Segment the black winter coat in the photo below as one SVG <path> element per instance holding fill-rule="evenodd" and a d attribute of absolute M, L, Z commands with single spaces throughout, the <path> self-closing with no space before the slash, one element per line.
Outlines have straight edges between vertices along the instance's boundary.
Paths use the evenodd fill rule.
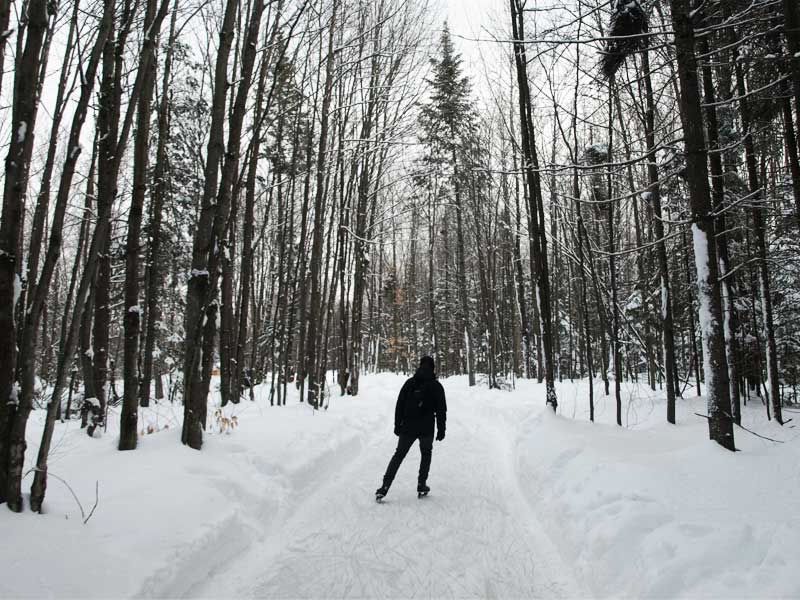
<path fill-rule="evenodd" d="M 434 431 L 434 420 L 439 433 L 444 433 L 446 425 L 446 408 L 445 391 L 432 370 L 421 367 L 417 371 L 414 376 L 408 379 L 402 387 L 398 397 L 395 413 L 395 433 L 419 437 L 433 435 Z M 417 402 L 415 398 L 421 396 L 421 406 L 416 406 Z M 414 393 L 419 390 L 419 394 Z"/>

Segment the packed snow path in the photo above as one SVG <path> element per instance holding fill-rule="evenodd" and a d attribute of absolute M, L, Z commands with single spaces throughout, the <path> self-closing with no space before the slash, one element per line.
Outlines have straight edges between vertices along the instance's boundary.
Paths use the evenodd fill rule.
<path fill-rule="evenodd" d="M 140 411 L 141 434 L 136 452 L 117 452 L 119 409 L 112 409 L 108 432 L 99 439 L 88 438 L 76 420 L 57 425 L 44 515 L 0 510 L 0 530 L 11 543 L 0 546 L 0 598 L 209 598 L 326 598 L 473 597 L 800 598 L 800 556 L 795 550 L 800 534 L 800 436 L 795 429 L 766 422 L 760 402 L 742 408 L 747 428 L 785 443 L 739 433 L 735 455 L 708 441 L 704 399 L 689 398 L 677 403 L 678 426 L 666 424 L 664 395 L 627 382 L 623 388 L 623 429 L 615 424 L 614 397 L 596 396 L 596 423 L 588 423 L 587 382 L 558 384 L 559 417 L 546 409 L 544 385 L 520 380 L 512 393 L 468 385 L 464 376 L 444 380 L 449 406 L 447 438 L 434 444 L 430 497 L 418 500 L 415 494 L 419 449 L 411 449 L 383 506 L 375 503 L 374 494 L 397 441 L 392 432 L 393 408 L 404 377 L 383 374 L 365 377 L 359 397 L 332 397 L 329 410 L 313 412 L 292 387 L 286 407 L 269 407 L 268 385 L 256 388 L 256 401 L 227 406 L 223 412 L 240 424 L 234 431 L 220 428 L 217 394 L 201 452 L 180 445 L 182 406 L 162 401 Z M 26 469 L 34 459 L 46 412 L 32 413 Z M 88 510 L 99 491 L 99 506 L 85 525 L 76 499 Z"/>
<path fill-rule="evenodd" d="M 446 440 L 434 444 L 429 497 L 418 500 L 415 489 L 419 457 L 418 443 L 408 454 L 383 505 L 375 503 L 374 494 L 397 440 L 391 433 L 394 403 L 386 400 L 369 408 L 380 413 L 372 426 L 364 428 L 356 442 L 347 444 L 310 476 L 283 521 L 277 520 L 262 538 L 228 563 L 218 564 L 206 580 L 188 590 L 188 597 L 212 597 L 216 596 L 293 598 L 500 597 L 566 597 L 585 596 L 563 563 L 521 493 L 515 471 L 514 440 L 502 422 L 502 413 L 465 398 L 450 397 Z"/>

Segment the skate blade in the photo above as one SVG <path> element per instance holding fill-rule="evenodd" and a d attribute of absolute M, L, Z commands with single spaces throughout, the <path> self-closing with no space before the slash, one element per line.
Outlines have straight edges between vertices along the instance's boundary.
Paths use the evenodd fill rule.
<path fill-rule="evenodd" d="M 428 496 L 428 492 L 418 492 L 418 499 L 421 498 L 427 497 Z"/>

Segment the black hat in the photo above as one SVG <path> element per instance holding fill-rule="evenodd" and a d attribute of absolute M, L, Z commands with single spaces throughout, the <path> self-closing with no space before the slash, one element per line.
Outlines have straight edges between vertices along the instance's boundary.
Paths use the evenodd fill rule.
<path fill-rule="evenodd" d="M 420 358 L 420 367 L 428 367 L 431 371 L 435 371 L 435 363 L 433 357 L 427 355 Z"/>

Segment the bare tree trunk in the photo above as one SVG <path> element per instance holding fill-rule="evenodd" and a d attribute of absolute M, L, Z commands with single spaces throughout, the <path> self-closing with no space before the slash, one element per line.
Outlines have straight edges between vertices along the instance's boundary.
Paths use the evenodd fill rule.
<path fill-rule="evenodd" d="M 304 360 L 306 377 L 308 381 L 308 403 L 315 409 L 319 408 L 319 399 L 321 383 L 317 380 L 318 372 L 317 340 L 321 310 L 322 293 L 321 288 L 321 272 L 324 200 L 325 192 L 325 168 L 327 156 L 330 110 L 333 85 L 333 71 L 335 58 L 334 41 L 337 30 L 337 18 L 341 0 L 334 0 L 329 25 L 329 34 L 326 61 L 326 71 L 321 115 L 320 134 L 316 167 L 317 171 L 314 210 L 314 222 L 312 232 L 312 242 L 310 266 L 311 293 L 307 319 L 307 328 Z"/>
<path fill-rule="evenodd" d="M 0 93 L 2 90 L 3 76 L 5 72 L 4 68 L 5 62 L 5 49 L 7 40 L 12 34 L 12 30 L 9 29 L 11 6 L 14 0 L 0 0 Z M 4 491 L 0 493 L 4 494 Z"/>
<path fill-rule="evenodd" d="M 223 387 L 229 388 L 221 392 L 231 398 L 233 391 L 229 390 L 233 339 L 232 282 L 232 248 L 227 245 L 226 233 L 233 224 L 240 184 L 239 167 L 242 131 L 247 99 L 252 81 L 263 12 L 265 8 L 265 0 L 256 0 L 252 5 L 243 46 L 237 91 L 231 109 L 228 125 L 228 145 L 225 153 L 213 224 L 212 238 L 213 244 L 209 251 L 208 269 L 210 274 L 210 286 L 207 298 L 206 325 L 203 329 L 203 345 L 202 386 L 197 400 L 201 405 L 202 422 L 205 422 L 216 334 L 216 315 L 219 311 L 225 331 L 220 331 L 220 356 L 226 376 Z M 229 272 L 223 274 L 223 287 L 222 302 L 228 304 L 220 309 L 217 304 L 217 288 L 221 270 Z M 235 392 L 235 402 L 239 399 L 238 388 Z"/>
<path fill-rule="evenodd" d="M 282 300 L 282 314 L 281 319 L 283 330 L 280 360 L 284 377 L 282 387 L 283 404 L 285 406 L 289 382 L 292 378 L 290 363 L 294 338 L 294 327 L 297 314 L 297 307 L 295 303 L 298 281 L 298 266 L 301 258 L 297 256 L 301 249 L 301 244 L 296 245 L 290 240 L 288 251 L 287 263 L 289 267 L 289 280 L 287 284 L 285 296 Z M 287 229 L 293 241 L 295 233 L 296 205 L 295 197 L 298 186 L 297 169 L 303 147 L 300 142 L 302 130 L 300 125 L 303 112 L 301 104 L 298 108 L 294 130 L 294 137 L 290 170 L 294 175 L 290 193 L 291 201 Z"/>
<path fill-rule="evenodd" d="M 100 251 L 100 256 L 95 260 L 96 279 L 92 288 L 94 317 L 92 323 L 92 347 L 93 357 L 92 368 L 93 386 L 98 407 L 92 414 L 92 418 L 87 430 L 89 437 L 93 436 L 98 427 L 102 428 L 104 424 L 103 420 L 106 413 L 109 351 L 109 332 L 111 324 L 110 305 L 110 280 L 111 276 L 110 253 L 110 232 L 106 234 L 105 244 Z M 110 220 L 110 207 L 107 212 L 101 208 L 99 214 Z M 106 227 L 110 229 L 110 224 L 98 224 L 98 227 Z M 99 204 L 101 195 L 97 197 Z"/>
<path fill-rule="evenodd" d="M 535 240 L 536 255 L 535 260 L 536 272 L 532 274 L 534 278 L 536 302 L 539 308 L 547 395 L 547 404 L 555 411 L 557 407 L 557 399 L 555 390 L 552 342 L 552 324 L 550 308 L 549 278 L 547 258 L 547 246 L 544 230 L 544 217 L 538 161 L 535 144 L 535 137 L 527 71 L 527 61 L 524 41 L 524 19 L 519 0 L 510 0 L 515 59 L 519 93 L 520 119 L 523 155 L 525 159 L 524 169 L 528 184 L 531 221 L 533 228 L 530 234 Z"/>
<path fill-rule="evenodd" d="M 24 266 L 24 233 L 28 228 L 26 221 L 29 210 L 23 210 L 20 218 L 15 265 L 15 269 L 21 278 L 22 290 L 19 295 L 16 307 L 15 316 L 17 327 L 17 341 L 18 347 L 22 345 L 24 313 L 29 304 L 27 295 L 26 276 L 30 274 L 32 268 L 34 276 L 38 268 L 39 253 L 35 255 L 36 263 L 31 267 L 29 258 L 27 270 Z M 26 127 L 33 131 L 31 139 L 35 138 L 35 125 L 37 121 L 38 108 L 45 78 L 48 72 L 49 53 L 56 24 L 55 8 L 48 4 L 49 22 L 45 32 L 38 63 L 37 84 L 34 90 L 35 97 L 33 101 L 35 108 Z M 29 172 L 31 156 L 27 156 L 25 168 L 20 171 L 19 184 L 23 190 L 26 198 L 29 181 Z M 18 54 L 16 64 L 18 70 L 22 69 L 22 35 L 18 39 Z M 23 13 L 20 20 L 20 33 L 26 32 L 27 18 Z M 62 64 L 62 70 L 71 71 L 70 61 L 66 59 Z M 21 376 L 21 368 L 18 363 L 15 373 L 18 380 Z M 55 107 L 54 118 L 59 117 L 59 106 Z M 46 316 L 42 321 L 42 327 L 46 327 Z M 27 14 L 27 6 L 23 4 L 23 11 Z M 62 78 L 69 76 L 62 73 Z M 38 241 L 41 245 L 41 234 Z M 43 363 L 43 359 L 35 361 Z M 60 101 L 63 105 L 63 96 Z M 37 196 L 37 209 L 39 199 Z M 31 231 L 32 237 L 35 232 Z"/>
<path fill-rule="evenodd" d="M 370 153 L 376 149 L 366 141 L 371 138 L 374 123 L 378 90 L 379 61 L 380 51 L 380 24 L 383 14 L 383 1 L 377 9 L 376 21 L 379 23 L 374 34 L 373 47 L 373 56 L 370 67 L 370 91 L 368 101 L 361 125 L 360 139 L 364 140 L 362 146 L 361 169 L 358 182 L 354 247 L 354 267 L 352 317 L 350 332 L 351 338 L 349 363 L 350 387 L 352 395 L 357 395 L 359 390 L 362 338 L 362 321 L 366 274 L 368 265 L 367 244 L 365 237 L 367 233 L 370 195 L 370 182 L 373 172 L 374 161 Z"/>
<path fill-rule="evenodd" d="M 675 424 L 675 400 L 677 384 L 675 380 L 675 359 L 674 330 L 669 271 L 663 223 L 658 169 L 656 159 L 655 124 L 655 104 L 650 73 L 649 50 L 645 50 L 642 55 L 644 76 L 646 105 L 645 120 L 645 134 L 648 157 L 647 161 L 648 183 L 648 197 L 653 213 L 653 227 L 656 239 L 656 250 L 661 288 L 661 307 L 662 345 L 667 403 L 667 422 Z"/>
<path fill-rule="evenodd" d="M 63 346 L 64 350 L 58 364 L 58 371 L 54 385 L 52 397 L 48 408 L 36 465 L 36 471 L 31 489 L 31 509 L 40 512 L 47 484 L 47 460 L 54 430 L 56 408 L 60 400 L 76 343 L 77 327 L 80 321 L 78 310 L 86 298 L 90 285 L 95 279 L 101 252 L 106 248 L 110 234 L 110 201 L 101 203 L 98 198 L 97 223 L 89 250 L 84 271 L 76 298 L 76 304 Z M 130 91 L 127 109 L 118 138 L 114 144 L 113 162 L 108 168 L 108 187 L 112 196 L 116 194 L 116 181 L 143 83 L 144 71 L 139 69 Z M 117 46 L 115 73 L 122 71 L 122 48 L 132 22 L 130 7 L 126 5 Z M 105 27 L 113 29 L 113 0 L 109 0 L 112 6 L 106 5 L 98 39 L 106 39 L 102 33 Z M 114 90 L 115 98 L 114 103 L 118 109 L 120 105 L 121 86 L 117 83 Z M 85 115 L 78 109 L 75 116 L 81 126 Z M 71 180 L 74 164 L 67 165 L 65 170 Z M 104 43 L 101 49 L 105 59 L 106 48 Z M 58 255 L 58 247 L 54 252 L 54 261 Z M 51 246 L 55 239 L 51 233 Z M 103 194 L 98 185 L 98 194 Z M 62 173 L 62 184 L 66 181 Z M 62 192 L 61 186 L 59 192 L 59 200 Z M 51 247 L 47 249 L 50 258 Z M 70 159 L 74 151 L 69 152 Z M 66 201 L 67 188 L 64 192 Z M 57 229 L 54 223 L 53 232 Z"/>
<path fill-rule="evenodd" d="M 470 332 L 470 318 L 468 302 L 468 294 L 466 273 L 463 207 L 463 193 L 460 178 L 460 169 L 454 146 L 452 151 L 453 171 L 453 182 L 456 216 L 456 275 L 458 283 L 458 289 L 460 304 L 460 321 L 459 334 L 463 337 L 465 349 L 466 367 L 470 387 L 475 385 L 474 356 L 474 346 Z M 456 140 L 456 132 L 452 131 L 451 136 Z"/>
<path fill-rule="evenodd" d="M 689 326 L 691 353 L 687 370 L 687 385 L 691 377 L 692 372 L 694 373 L 696 390 L 697 396 L 701 396 L 701 378 L 700 355 L 702 348 L 698 350 L 696 335 L 696 318 L 693 306 L 692 281 L 692 277 L 689 256 L 689 249 L 688 242 L 685 230 L 681 232 L 681 239 L 684 250 L 683 254 L 684 268 L 684 272 L 686 276 L 687 294 L 687 307 L 690 308 L 689 313 Z"/>
<path fill-rule="evenodd" d="M 613 355 L 614 374 L 615 384 L 616 421 L 618 426 L 622 426 L 621 378 L 622 379 L 621 351 L 619 319 L 618 294 L 616 270 L 615 241 L 615 210 L 614 189 L 612 179 L 611 169 L 610 165 L 607 169 L 607 195 L 608 203 L 606 207 L 608 223 L 608 254 L 611 295 L 612 324 L 611 337 L 611 347 Z M 611 164 L 613 144 L 613 108 L 614 82 L 613 77 L 609 83 L 608 120 L 608 137 L 607 162 Z"/>
<path fill-rule="evenodd" d="M 795 105 L 795 124 L 794 128 L 798 136 L 800 136 L 800 9 L 797 4 L 796 0 L 783 0 L 784 16 L 785 19 L 784 26 L 791 71 Z M 796 143 L 800 143 L 799 138 Z M 800 151 L 800 145 L 797 150 Z"/>
<path fill-rule="evenodd" d="M 203 343 L 203 330 L 210 320 L 215 318 L 215 306 L 211 306 L 213 298 L 211 294 L 212 286 L 209 267 L 210 255 L 213 251 L 215 214 L 217 210 L 216 200 L 218 191 L 219 170 L 224 150 L 224 125 L 226 117 L 225 106 L 229 84 L 228 75 L 228 62 L 233 41 L 235 18 L 238 5 L 238 0 L 226 0 L 224 15 L 220 30 L 220 42 L 216 58 L 210 128 L 204 175 L 204 184 L 200 213 L 193 242 L 192 259 L 192 268 L 187 285 L 187 297 L 184 322 L 185 336 L 184 379 L 184 418 L 181 441 L 198 451 L 202 444 L 202 432 L 205 426 L 207 395 L 205 391 L 204 366 L 210 360 L 205 354 L 208 346 Z"/>
<path fill-rule="evenodd" d="M 11 121 L 12 133 L 6 162 L 2 216 L 0 227 L 0 502 L 5 500 L 12 511 L 19 512 L 23 508 L 19 485 L 25 449 L 24 429 L 31 408 L 15 386 L 15 370 L 17 358 L 17 348 L 15 312 L 20 289 L 20 278 L 16 270 L 22 215 L 27 185 L 27 175 L 33 148 L 35 120 L 39 98 L 37 92 L 38 75 L 41 58 L 40 53 L 48 23 L 46 0 L 31 0 L 28 9 L 28 24 L 25 45 L 15 76 Z M 25 359 L 33 363 L 33 356 L 25 355 Z M 38 324 L 36 320 L 32 333 L 34 337 Z"/>
<path fill-rule="evenodd" d="M 745 159 L 752 205 L 753 231 L 755 236 L 758 261 L 758 278 L 763 322 L 766 336 L 766 363 L 767 387 L 775 419 L 779 424 L 783 423 L 777 353 L 772 308 L 766 246 L 766 237 L 763 210 L 758 204 L 764 201 L 761 185 L 766 182 L 759 182 L 751 122 L 751 117 L 742 65 L 737 59 L 738 53 L 734 52 L 735 71 L 739 98 L 740 114 L 744 139 Z"/>
<path fill-rule="evenodd" d="M 734 301 L 733 282 L 728 252 L 726 218 L 723 210 L 725 199 L 722 159 L 719 148 L 719 130 L 716 107 L 716 99 L 710 66 L 706 60 L 703 65 L 704 98 L 706 106 L 706 129 L 710 149 L 715 150 L 709 154 L 709 160 L 712 188 L 712 204 L 718 215 L 715 226 L 717 231 L 716 240 L 719 262 L 724 320 L 723 325 L 724 331 L 732 417 L 737 424 L 741 424 L 741 413 L 737 366 L 736 312 Z M 699 41 L 699 50 L 706 55 L 709 51 L 709 45 L 706 37 Z"/>
<path fill-rule="evenodd" d="M 502 266 L 504 305 L 500 311 L 499 330 L 502 334 L 511 328 L 510 343 L 510 355 L 511 363 L 510 374 L 517 378 L 522 376 L 522 367 L 521 352 L 523 344 L 515 285 L 514 245 L 515 239 L 514 224 L 511 212 L 511 202 L 508 175 L 504 173 L 500 180 L 503 202 L 503 228 L 501 240 Z M 503 146 L 503 153 L 501 157 L 501 169 L 506 170 L 506 161 L 505 146 Z"/>
<path fill-rule="evenodd" d="M 29 244 L 27 281 L 30 285 L 35 282 L 38 271 L 47 217 L 50 206 L 51 183 L 58 146 L 60 126 L 66 106 L 67 86 L 71 71 L 69 58 L 63 62 L 59 80 L 56 101 L 51 128 L 47 154 L 41 178 L 40 190 L 37 199 L 32 225 Z M 70 25 L 66 47 L 69 57 L 75 46 L 74 41 L 80 4 L 76 2 Z M 26 308 L 30 308 L 33 298 L 27 291 L 23 293 L 27 300 Z"/>
<path fill-rule="evenodd" d="M 136 448 L 138 434 L 137 430 L 139 393 L 139 347 L 141 312 L 139 304 L 139 262 L 141 227 L 147 184 L 148 157 L 151 116 L 151 101 L 155 84 L 156 69 L 155 60 L 155 44 L 160 32 L 161 24 L 166 15 L 169 0 L 163 0 L 158 11 L 157 0 L 148 0 L 143 25 L 144 39 L 139 60 L 139 69 L 146 69 L 139 101 L 137 126 L 133 152 L 133 187 L 128 222 L 126 249 L 126 263 L 123 313 L 124 333 L 124 359 L 123 372 L 124 384 L 123 401 L 120 416 L 120 429 L 119 450 L 131 450 Z"/>
<path fill-rule="evenodd" d="M 98 137 L 97 190 L 97 212 L 96 235 L 103 231 L 103 242 L 97 246 L 99 253 L 96 257 L 90 256 L 86 266 L 96 265 L 96 277 L 93 282 L 94 304 L 94 316 L 92 340 L 93 352 L 93 371 L 95 395 L 100 405 L 87 431 L 91 437 L 96 427 L 102 427 L 106 412 L 110 328 L 111 320 L 110 297 L 111 275 L 111 212 L 118 193 L 118 154 L 125 149 L 118 146 L 122 98 L 122 75 L 124 46 L 131 26 L 132 14 L 131 0 L 124 0 L 120 25 L 115 43 L 106 45 L 103 55 L 103 74 L 100 90 L 99 108 L 97 120 Z"/>
<path fill-rule="evenodd" d="M 241 384 L 244 366 L 244 345 L 246 341 L 253 271 L 253 253 L 255 190 L 262 133 L 265 117 L 269 113 L 280 76 L 279 70 L 288 42 L 279 41 L 280 26 L 283 13 L 283 1 L 279 0 L 275 9 L 272 28 L 260 66 L 257 88 L 256 112 L 248 154 L 244 188 L 245 204 L 239 300 L 235 313 L 233 297 L 233 272 L 239 197 L 240 178 L 224 186 L 232 188 L 227 193 L 224 187 L 221 193 L 230 194 L 232 203 L 229 230 L 228 252 L 222 256 L 223 281 L 222 290 L 223 299 L 220 338 L 221 380 L 221 397 L 223 406 L 229 401 L 238 402 L 241 394 Z M 254 28 L 255 18 L 260 23 L 265 6 L 253 7 L 249 27 L 250 40 L 255 44 L 258 33 Z M 247 49 L 243 56 L 243 72 L 247 74 L 248 89 L 255 65 L 255 55 Z M 236 98 L 240 105 L 239 111 L 233 110 L 232 119 L 240 130 L 244 109 L 240 104 L 247 99 L 241 95 Z M 266 76 L 276 54 L 275 72 L 269 92 L 265 98 Z M 281 207 L 282 181 L 278 181 L 278 203 Z M 253 393 L 253 376 L 248 377 L 251 398 Z M 271 205 L 272 193 L 265 215 L 265 227 Z M 283 169 L 275 169 L 278 178 L 283 176 Z M 233 173 L 238 167 L 238 161 L 230 165 Z M 273 320 L 273 342 L 277 325 Z M 297 21 L 296 19 L 290 28 L 290 33 Z M 281 286 L 285 276 L 281 272 Z M 266 19 L 271 18 L 271 9 Z M 273 347 L 273 369 L 275 352 Z M 281 244 L 281 254 L 285 251 Z M 283 118 L 279 116 L 282 127 Z"/>
<path fill-rule="evenodd" d="M 256 94 L 255 126 L 253 132 L 245 184 L 245 201 L 242 239 L 241 277 L 239 288 L 239 310 L 238 331 L 236 336 L 235 359 L 235 373 L 234 378 L 237 383 L 236 388 L 238 394 L 238 384 L 242 379 L 245 360 L 245 349 L 252 292 L 252 284 L 254 268 L 254 225 L 256 194 L 257 170 L 258 162 L 261 146 L 261 131 L 264 113 L 264 97 L 266 76 L 268 69 L 268 64 L 265 59 L 262 63 Z M 252 371 L 248 378 L 251 390 L 254 385 Z M 251 371 L 254 366 L 251 360 Z M 254 330 L 254 346 L 256 332 Z"/>
<path fill-rule="evenodd" d="M 570 127 L 572 138 L 571 160 L 575 166 L 572 175 L 572 191 L 576 221 L 575 241 L 577 246 L 578 266 L 580 277 L 580 296 L 581 310 L 583 319 L 584 349 L 588 374 L 590 421 L 594 422 L 594 370 L 592 340 L 588 302 L 586 268 L 586 253 L 584 249 L 584 238 L 588 243 L 588 236 L 583 217 L 583 211 L 580 196 L 580 177 L 578 167 L 578 129 L 577 125 L 578 115 L 578 97 L 580 78 L 580 52 L 577 52 L 575 83 L 573 90 L 572 114 Z M 578 32 L 579 38 L 583 23 L 583 18 L 581 12 L 582 7 L 579 1 Z"/>
<path fill-rule="evenodd" d="M 517 302 L 519 307 L 521 328 L 524 371 L 526 378 L 532 378 L 532 331 L 525 293 L 525 282 L 523 265 L 521 253 L 521 232 L 522 222 L 521 217 L 522 213 L 519 200 L 522 193 L 519 176 L 515 175 L 515 223 L 514 246 L 514 259 L 516 270 L 516 286 Z M 515 174 L 518 170 L 516 144 L 512 144 L 512 169 Z M 513 126 L 513 109 L 510 120 Z"/>
<path fill-rule="evenodd" d="M 436 312 L 436 289 L 434 285 L 435 263 L 435 243 L 436 219 L 435 202 L 432 193 L 429 193 L 429 203 L 428 244 L 428 277 L 427 286 L 428 308 L 430 316 L 430 323 L 432 339 L 425 346 L 430 347 L 432 354 L 441 365 L 443 358 L 439 353 L 438 349 L 439 345 Z"/>
<path fill-rule="evenodd" d="M 791 103 L 788 97 L 779 100 L 783 116 L 785 137 L 785 144 L 792 181 L 793 192 L 795 204 L 795 214 L 800 227 L 800 160 L 798 153 L 797 135 L 792 122 L 792 114 Z"/>
<path fill-rule="evenodd" d="M 628 130 L 618 90 L 614 85 L 614 106 L 617 112 L 616 117 L 618 121 L 625 154 L 625 159 L 628 164 L 626 169 L 628 182 L 628 186 L 632 193 L 637 189 L 631 162 L 632 154 Z M 648 374 L 648 383 L 654 392 L 656 388 L 655 379 L 655 361 L 653 349 L 653 339 L 649 318 L 643 323 L 644 335 L 643 345 L 647 362 Z M 635 256 L 636 278 L 634 290 L 641 295 L 643 305 L 649 311 L 648 296 L 646 292 L 645 262 L 649 253 L 643 250 Z M 633 213 L 634 237 L 635 248 L 643 248 L 643 239 L 638 205 L 638 197 L 633 196 L 631 204 Z M 630 377 L 632 371 L 638 381 L 638 360 L 629 360 L 627 364 Z M 643 74 L 643 79 L 650 76 L 646 70 Z"/>
<path fill-rule="evenodd" d="M 308 324 L 308 248 L 307 244 L 308 230 L 308 216 L 311 192 L 312 169 L 314 152 L 313 140 L 314 134 L 314 120 L 312 120 L 307 133 L 305 148 L 305 160 L 306 174 L 304 182 L 303 199 L 298 253 L 300 258 L 300 263 L 297 275 L 299 287 L 296 298 L 296 309 L 299 321 L 298 344 L 296 359 L 296 385 L 299 391 L 300 402 L 304 402 L 305 396 L 306 362 L 306 343 Z M 312 113 L 316 113 L 318 105 L 320 89 L 319 77 L 317 77 Z M 322 44 L 320 44 L 320 55 L 322 52 Z M 326 84 L 325 89 L 330 93 Z M 320 64 L 323 58 L 320 56 Z"/>
<path fill-rule="evenodd" d="M 724 338 L 716 246 L 714 242 L 714 224 L 708 180 L 707 162 L 697 73 L 698 69 L 694 49 L 695 37 L 688 0 L 670 0 L 681 95 L 680 106 L 687 156 L 686 168 L 693 222 L 692 229 L 694 241 L 702 338 L 704 349 L 706 390 L 708 406 L 710 438 L 729 450 L 734 450 L 733 421 L 729 413 L 730 407 L 727 364 Z"/>
<path fill-rule="evenodd" d="M 409 372 L 420 352 L 419 336 L 420 316 L 417 307 L 422 300 L 418 291 L 418 283 L 417 266 L 418 252 L 417 248 L 419 241 L 420 223 L 419 208 L 415 200 L 411 210 L 411 231 L 414 232 L 411 237 L 405 282 L 406 293 L 405 297 L 406 311 L 406 326 L 411 326 L 411 335 L 406 344 L 407 352 L 406 351 L 405 373 Z"/>
<path fill-rule="evenodd" d="M 94 303 L 94 294 L 90 293 L 80 314 L 81 323 L 79 328 L 80 338 L 78 342 L 79 360 L 83 376 L 84 392 L 84 402 L 81 409 L 81 428 L 86 428 L 88 421 L 88 412 L 91 404 L 85 401 L 95 397 L 93 371 L 93 355 L 91 341 L 91 327 Z M 76 285 L 79 285 L 79 275 L 80 265 L 86 253 L 86 247 L 90 238 L 90 224 L 93 212 L 92 201 L 95 196 L 95 177 L 97 153 L 97 143 L 94 141 L 85 195 L 83 218 L 81 225 L 78 248 L 75 257 L 70 285 L 70 297 L 74 293 Z M 68 332 L 68 319 L 62 318 L 60 337 L 59 358 L 60 362 L 65 351 L 64 345 L 66 341 Z M 69 314 L 72 310 L 65 310 L 65 315 Z"/>
<path fill-rule="evenodd" d="M 145 292 L 146 327 L 142 368 L 142 379 L 139 396 L 139 402 L 142 407 L 149 407 L 151 384 L 153 377 L 153 360 L 155 347 L 157 323 L 161 313 L 159 305 L 163 275 L 160 259 L 162 240 L 162 216 L 167 190 L 167 144 L 170 134 L 170 119 L 171 109 L 169 87 L 172 71 L 175 47 L 175 37 L 178 9 L 178 0 L 174 0 L 170 26 L 170 31 L 165 58 L 157 123 L 158 133 L 153 179 L 153 184 L 148 231 L 150 241 L 145 276 Z M 160 371 L 156 369 L 156 378 L 160 378 Z"/>

